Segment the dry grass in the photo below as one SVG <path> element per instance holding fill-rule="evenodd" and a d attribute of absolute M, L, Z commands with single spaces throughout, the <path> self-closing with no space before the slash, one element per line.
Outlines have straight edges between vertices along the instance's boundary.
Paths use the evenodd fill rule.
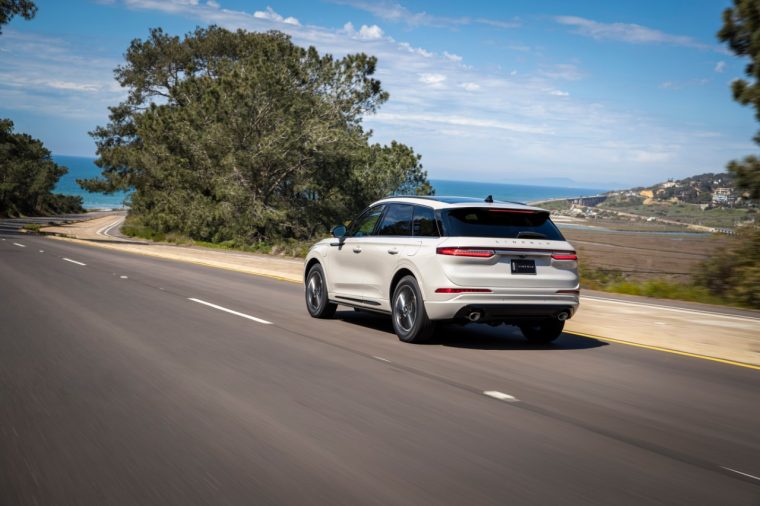
<path fill-rule="evenodd" d="M 727 236 L 702 234 L 698 235 L 670 235 L 617 232 L 613 233 L 563 228 L 562 233 L 577 249 L 582 267 L 590 270 L 613 271 L 623 274 L 624 279 L 631 281 L 666 280 L 677 282 L 690 282 L 692 271 L 713 252 L 728 240 Z"/>

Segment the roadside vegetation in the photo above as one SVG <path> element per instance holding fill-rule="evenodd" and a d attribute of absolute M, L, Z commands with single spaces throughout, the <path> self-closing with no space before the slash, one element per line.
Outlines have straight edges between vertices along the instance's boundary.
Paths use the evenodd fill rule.
<path fill-rule="evenodd" d="M 554 200 L 539 202 L 535 203 L 535 205 L 544 209 L 551 211 L 565 211 L 570 210 L 572 206 L 571 202 L 567 199 L 562 199 L 558 200 Z"/>
<path fill-rule="evenodd" d="M 654 279 L 639 281 L 629 279 L 622 271 L 611 269 L 586 268 L 581 266 L 580 272 L 582 288 L 624 294 L 666 299 L 670 299 L 703 303 L 754 307 L 754 306 L 723 296 L 716 295 L 708 288 L 692 281 L 685 283 L 676 282 L 663 279 Z"/>
<path fill-rule="evenodd" d="M 744 228 L 736 236 L 724 239 L 722 247 L 717 248 L 713 254 L 693 267 L 691 274 L 684 279 L 672 280 L 662 275 L 643 276 L 634 270 L 628 271 L 612 268 L 602 268 L 591 265 L 581 265 L 580 271 L 582 288 L 634 295 L 754 308 L 760 308 L 760 264 L 757 260 L 760 256 L 760 235 L 755 230 Z"/>
<path fill-rule="evenodd" d="M 127 236 L 184 246 L 198 246 L 215 249 L 244 251 L 245 252 L 303 258 L 305 257 L 314 240 L 283 239 L 269 242 L 259 241 L 248 243 L 237 240 L 230 240 L 218 242 L 212 242 L 193 239 L 189 236 L 174 232 L 157 232 L 151 228 L 141 223 L 139 217 L 129 216 L 119 231 Z"/>
<path fill-rule="evenodd" d="M 58 165 L 52 160 L 50 151 L 43 146 L 42 142 L 26 134 L 13 132 L 13 122 L 7 119 L 0 119 L 0 217 L 33 216 L 52 214 L 83 212 L 81 197 L 75 197 L 52 193 L 57 181 L 68 171 L 65 167 Z"/>
<path fill-rule="evenodd" d="M 36 223 L 29 223 L 31 224 L 27 224 L 23 225 L 22 229 L 26 231 L 35 233 L 39 233 L 40 231 L 45 225 Z"/>
<path fill-rule="evenodd" d="M 362 128 L 362 116 L 374 113 L 389 97 L 375 78 L 376 58 L 359 53 L 337 59 L 293 44 L 288 36 L 278 32 L 258 33 L 229 31 L 215 26 L 200 28 L 180 39 L 153 28 L 147 40 L 134 40 L 126 52 L 126 62 L 115 70 L 117 81 L 129 91 L 126 101 L 111 108 L 110 123 L 93 131 L 103 177 L 79 182 L 87 190 L 107 192 L 131 189 L 132 232 L 143 237 L 181 237 L 200 242 L 264 249 L 285 243 L 307 240 L 328 232 L 330 227 L 357 213 L 370 202 L 391 193 L 428 194 L 433 192 L 414 149 L 396 142 L 384 145 L 370 143 L 371 133 Z"/>

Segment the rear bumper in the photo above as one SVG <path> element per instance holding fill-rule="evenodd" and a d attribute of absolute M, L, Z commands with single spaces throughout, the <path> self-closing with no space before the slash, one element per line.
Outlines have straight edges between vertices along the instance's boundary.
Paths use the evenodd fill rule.
<path fill-rule="evenodd" d="M 478 322 L 516 322 L 547 319 L 559 319 L 562 314 L 565 320 L 571 318 L 575 311 L 576 307 L 569 305 L 544 305 L 532 304 L 528 305 L 516 304 L 473 304 L 462 307 L 454 316 L 454 320 L 470 320 L 469 316 L 476 312 Z"/>
<path fill-rule="evenodd" d="M 526 321 L 550 318 L 558 318 L 561 313 L 565 313 L 567 319 L 571 318 L 577 310 L 579 303 L 577 296 L 568 295 L 529 298 L 477 297 L 460 297 L 447 301 L 425 301 L 426 312 L 431 320 L 457 320 L 468 321 L 468 317 L 474 310 L 480 313 L 479 322 L 497 322 L 518 323 L 522 321 Z"/>

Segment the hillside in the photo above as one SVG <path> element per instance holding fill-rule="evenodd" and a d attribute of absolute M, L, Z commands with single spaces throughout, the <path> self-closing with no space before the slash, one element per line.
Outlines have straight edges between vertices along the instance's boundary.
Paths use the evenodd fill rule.
<path fill-rule="evenodd" d="M 640 187 L 609 192 L 600 197 L 586 197 L 540 203 L 555 214 L 576 218 L 604 221 L 607 227 L 622 230 L 654 231 L 658 228 L 688 227 L 695 231 L 714 232 L 729 232 L 738 227 L 755 222 L 757 204 L 736 188 L 732 174 L 725 173 L 706 173 L 678 180 L 670 180 L 647 187 Z"/>
<path fill-rule="evenodd" d="M 744 194 L 736 188 L 733 175 L 728 173 L 705 173 L 678 180 L 669 179 L 664 182 L 647 187 L 640 187 L 627 190 L 608 192 L 608 200 L 630 201 L 640 199 L 642 204 L 647 205 L 664 202 L 693 204 L 720 207 L 753 207 L 753 202 Z"/>

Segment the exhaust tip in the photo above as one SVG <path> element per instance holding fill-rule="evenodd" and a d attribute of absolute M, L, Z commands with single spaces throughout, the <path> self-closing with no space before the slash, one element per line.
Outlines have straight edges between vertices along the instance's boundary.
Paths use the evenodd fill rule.
<path fill-rule="evenodd" d="M 471 322 L 475 322 L 479 320 L 482 316 L 480 311 L 472 311 L 467 317 Z"/>
<path fill-rule="evenodd" d="M 569 318 L 569 314 L 568 313 L 563 311 L 557 315 L 557 319 L 560 321 L 564 321 L 568 319 Z"/>

